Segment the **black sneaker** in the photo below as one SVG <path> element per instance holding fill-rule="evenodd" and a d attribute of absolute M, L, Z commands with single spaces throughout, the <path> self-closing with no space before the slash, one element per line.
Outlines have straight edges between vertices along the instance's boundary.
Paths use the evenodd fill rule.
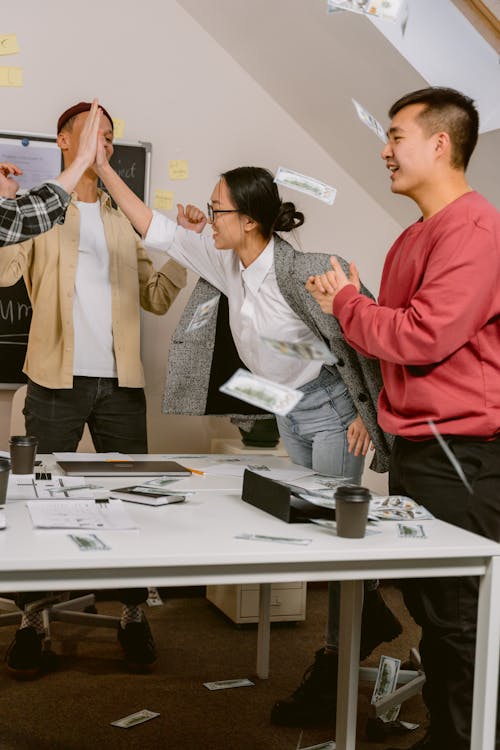
<path fill-rule="evenodd" d="M 151 672 L 157 660 L 156 650 L 152 634 L 148 623 L 144 615 L 140 622 L 128 622 L 124 629 L 119 625 L 117 636 L 120 643 L 124 651 L 125 662 L 130 670 L 137 673 Z"/>
<path fill-rule="evenodd" d="M 362 613 L 360 650 L 360 662 L 368 657 L 375 648 L 382 643 L 392 641 L 402 633 L 402 627 L 399 621 L 387 606 L 378 588 L 365 592 Z"/>
<path fill-rule="evenodd" d="M 323 648 L 315 653 L 315 662 L 305 671 L 300 685 L 291 696 L 274 704 L 271 713 L 271 722 L 278 725 L 303 727 L 324 726 L 334 726 L 336 717 L 337 681 L 338 659 L 337 653 L 327 653 Z"/>
<path fill-rule="evenodd" d="M 43 660 L 42 647 L 44 635 L 37 632 L 36 628 L 32 626 L 28 626 L 20 629 L 16 632 L 15 637 L 8 650 L 5 658 L 8 672 L 16 679 L 23 680 L 35 679 L 42 670 Z"/>

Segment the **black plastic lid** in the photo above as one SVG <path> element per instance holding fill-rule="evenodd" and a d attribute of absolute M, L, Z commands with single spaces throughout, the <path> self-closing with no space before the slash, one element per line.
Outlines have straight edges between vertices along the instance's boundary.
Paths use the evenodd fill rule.
<path fill-rule="evenodd" d="M 336 499 L 345 499 L 354 502 L 362 502 L 368 500 L 370 500 L 371 496 L 370 490 L 367 488 L 355 485 L 341 485 L 336 489 L 335 496 Z"/>

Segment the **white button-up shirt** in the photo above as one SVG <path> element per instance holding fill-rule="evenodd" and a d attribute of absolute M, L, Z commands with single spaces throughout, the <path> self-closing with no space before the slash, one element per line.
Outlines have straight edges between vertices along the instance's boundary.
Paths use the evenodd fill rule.
<path fill-rule="evenodd" d="M 234 250 L 217 250 L 211 238 L 183 228 L 162 214 L 153 211 L 153 218 L 144 241 L 146 247 L 163 250 L 169 253 L 170 257 L 198 274 L 227 296 L 229 305 L 229 316 L 231 332 L 240 358 L 251 372 L 278 383 L 297 388 L 316 378 L 320 371 L 323 363 L 317 360 L 303 360 L 281 354 L 268 346 L 261 338 L 263 336 L 283 341 L 311 343 L 318 339 L 289 306 L 282 295 L 277 283 L 274 266 L 274 238 L 254 261 L 245 269 Z"/>

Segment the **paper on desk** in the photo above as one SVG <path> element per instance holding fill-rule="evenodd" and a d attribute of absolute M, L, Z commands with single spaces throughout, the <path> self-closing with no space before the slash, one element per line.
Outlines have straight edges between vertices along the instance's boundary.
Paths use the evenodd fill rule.
<path fill-rule="evenodd" d="M 57 462 L 61 460 L 68 461 L 112 461 L 132 461 L 133 457 L 130 455 L 117 452 L 101 453 L 57 452 L 53 454 Z"/>
<path fill-rule="evenodd" d="M 88 483 L 84 477 L 68 476 L 57 476 L 50 480 L 36 480 L 33 475 L 9 475 L 8 494 L 9 500 L 60 499 L 67 497 L 77 499 L 96 498 L 96 491 L 100 490 L 100 495 L 104 490 L 99 485 Z"/>
<path fill-rule="evenodd" d="M 126 511 L 121 500 L 112 500 L 104 502 L 96 502 L 92 500 L 40 500 L 28 501 L 27 505 L 32 519 L 33 525 L 37 528 L 65 528 L 88 529 L 128 530 L 138 528 Z"/>

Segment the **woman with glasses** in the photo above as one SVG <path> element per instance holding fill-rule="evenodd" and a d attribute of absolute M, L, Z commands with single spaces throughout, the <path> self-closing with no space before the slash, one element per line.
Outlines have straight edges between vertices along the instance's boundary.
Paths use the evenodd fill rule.
<path fill-rule="evenodd" d="M 106 161 L 98 160 L 98 174 L 122 210 L 144 238 L 145 247 L 166 251 L 174 260 L 202 276 L 181 319 L 170 348 L 168 383 L 163 410 L 170 413 L 207 414 L 207 400 L 213 387 L 213 352 L 223 323 L 214 315 L 203 328 L 191 329 L 189 325 L 198 306 L 221 294 L 227 297 L 230 331 L 239 357 L 248 370 L 269 380 L 302 390 L 305 396 L 287 416 L 277 418 L 279 431 L 291 460 L 325 475 L 349 477 L 353 483 L 360 483 L 365 457 L 371 441 L 376 449 L 372 467 L 377 471 L 387 471 L 390 441 L 377 425 L 376 404 L 381 382 L 378 362 L 361 357 L 345 341 L 335 318 L 322 313 L 304 287 L 309 276 L 330 267 L 328 254 L 298 252 L 278 234 L 298 228 L 305 219 L 291 202 L 282 202 L 270 171 L 256 167 L 240 167 L 221 174 L 212 192 L 206 215 L 195 206 L 178 206 L 177 223 L 144 205 L 126 186 Z M 336 671 L 327 655 L 336 655 L 338 639 L 338 586 L 332 587 L 326 648 L 318 652 L 311 678 L 289 699 L 276 703 L 271 716 L 276 723 L 305 725 L 332 718 L 336 689 Z M 366 656 L 377 645 L 398 635 L 401 628 L 372 585 L 365 599 L 365 613 L 372 626 L 363 633 L 361 652 Z M 300 343 L 326 342 L 337 359 L 336 364 L 288 357 L 270 348 L 261 337 Z M 212 229 L 212 237 L 200 234 L 208 221 Z"/>

